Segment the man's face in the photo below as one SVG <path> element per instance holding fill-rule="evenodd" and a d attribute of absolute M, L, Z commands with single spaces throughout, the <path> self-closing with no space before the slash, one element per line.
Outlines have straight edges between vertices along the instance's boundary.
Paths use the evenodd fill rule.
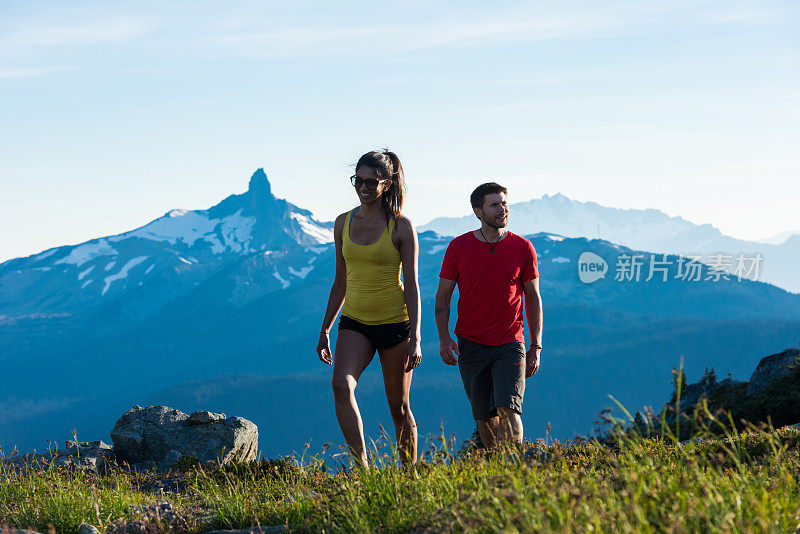
<path fill-rule="evenodd" d="M 484 198 L 484 202 L 482 208 L 474 208 L 475 214 L 481 221 L 494 228 L 503 228 L 508 225 L 509 209 L 507 201 L 506 194 L 502 193 L 487 194 Z"/>

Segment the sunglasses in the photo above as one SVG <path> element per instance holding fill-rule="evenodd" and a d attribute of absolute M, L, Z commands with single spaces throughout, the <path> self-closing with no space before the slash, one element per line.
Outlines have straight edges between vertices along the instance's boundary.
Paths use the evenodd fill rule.
<path fill-rule="evenodd" d="M 372 178 L 364 179 L 356 175 L 352 175 L 350 178 L 351 184 L 357 188 L 358 188 L 365 184 L 369 189 L 377 189 L 378 185 L 387 181 L 388 179 L 379 180 Z"/>

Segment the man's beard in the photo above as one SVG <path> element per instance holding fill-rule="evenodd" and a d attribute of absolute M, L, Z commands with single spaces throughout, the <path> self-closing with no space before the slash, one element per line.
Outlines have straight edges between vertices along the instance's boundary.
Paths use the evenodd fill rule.
<path fill-rule="evenodd" d="M 495 219 L 481 219 L 486 225 L 496 229 L 500 229 L 506 227 L 508 223 L 508 218 L 499 222 Z"/>

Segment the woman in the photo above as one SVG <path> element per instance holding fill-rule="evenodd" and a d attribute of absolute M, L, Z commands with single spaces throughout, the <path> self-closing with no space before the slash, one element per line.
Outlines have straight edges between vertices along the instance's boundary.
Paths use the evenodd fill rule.
<path fill-rule="evenodd" d="M 363 426 L 354 393 L 359 378 L 378 351 L 386 395 L 395 428 L 401 460 L 405 463 L 417 461 L 417 430 L 408 402 L 413 368 L 420 364 L 420 300 L 417 275 L 418 245 L 416 233 L 410 220 L 401 214 L 405 187 L 403 170 L 399 158 L 393 153 L 385 150 L 366 153 L 358 161 L 351 182 L 361 203 L 356 208 L 337 217 L 334 228 L 336 262 L 335 275 L 317 346 L 317 354 L 322 362 L 333 365 L 332 385 L 338 422 L 354 459 L 367 467 Z M 331 359 L 329 331 L 343 304 L 334 355 Z"/>

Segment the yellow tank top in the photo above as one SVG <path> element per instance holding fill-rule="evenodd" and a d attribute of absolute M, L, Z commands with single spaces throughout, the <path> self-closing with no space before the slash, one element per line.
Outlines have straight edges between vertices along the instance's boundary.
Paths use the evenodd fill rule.
<path fill-rule="evenodd" d="M 403 322 L 409 320 L 401 278 L 401 261 L 400 254 L 391 241 L 391 237 L 395 218 L 391 218 L 386 230 L 376 242 L 370 245 L 360 245 L 352 242 L 350 238 L 350 222 L 353 211 L 347 214 L 343 231 L 342 252 L 346 265 L 347 283 L 345 299 L 342 314 L 362 323 L 372 325 Z"/>

